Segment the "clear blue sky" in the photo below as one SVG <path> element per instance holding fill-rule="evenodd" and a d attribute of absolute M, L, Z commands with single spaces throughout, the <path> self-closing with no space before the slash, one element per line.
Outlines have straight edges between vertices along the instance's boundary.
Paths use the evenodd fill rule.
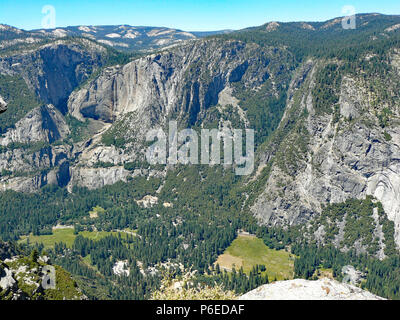
<path fill-rule="evenodd" d="M 60 27 L 80 25 L 98 25 L 121 24 L 171 27 L 191 31 L 201 31 L 227 29 L 240 29 L 246 27 L 260 25 L 269 21 L 323 21 L 335 17 L 342 16 L 342 7 L 346 5 L 353 5 L 358 13 L 376 12 L 390 14 L 400 14 L 400 0 L 312 0 L 299 1 L 293 0 L 249 0 L 245 1 L 233 0 L 74 0 L 0 0 L 0 22 L 28 30 L 40 28 L 43 17 L 42 10 L 43 5 L 52 5 L 56 10 L 56 26 Z"/>

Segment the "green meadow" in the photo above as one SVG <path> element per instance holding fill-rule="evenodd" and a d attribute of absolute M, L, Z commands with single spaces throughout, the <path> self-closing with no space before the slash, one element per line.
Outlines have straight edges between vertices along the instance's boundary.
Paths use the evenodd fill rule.
<path fill-rule="evenodd" d="M 36 236 L 32 235 L 26 236 L 21 237 L 19 243 L 27 243 L 28 239 L 30 244 L 38 244 L 42 243 L 45 248 L 50 248 L 54 247 L 55 243 L 64 242 L 67 246 L 71 248 L 77 235 L 74 234 L 74 229 L 69 228 L 67 229 L 54 229 L 52 235 L 44 235 Z M 122 237 L 126 237 L 128 235 L 123 232 L 116 232 L 94 231 L 83 231 L 78 233 L 80 235 L 86 238 L 93 240 L 99 240 L 109 235 L 113 235 L 118 236 L 120 233 Z"/>
<path fill-rule="evenodd" d="M 239 235 L 218 259 L 217 262 L 222 269 L 231 270 L 234 266 L 237 271 L 242 266 L 245 273 L 249 273 L 254 266 L 259 265 L 265 265 L 269 280 L 272 281 L 276 278 L 278 280 L 293 279 L 294 265 L 294 260 L 295 256 L 284 250 L 276 250 L 268 248 L 264 243 L 263 240 L 253 236 Z"/>

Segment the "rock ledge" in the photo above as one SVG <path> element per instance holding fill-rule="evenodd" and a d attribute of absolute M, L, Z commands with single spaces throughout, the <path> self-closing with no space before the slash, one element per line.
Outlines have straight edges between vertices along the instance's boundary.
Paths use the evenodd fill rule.
<path fill-rule="evenodd" d="M 314 281 L 299 279 L 275 282 L 271 284 L 267 284 L 245 294 L 238 299 L 240 300 L 386 300 L 371 293 L 349 284 L 343 283 L 327 278 L 324 278 Z"/>

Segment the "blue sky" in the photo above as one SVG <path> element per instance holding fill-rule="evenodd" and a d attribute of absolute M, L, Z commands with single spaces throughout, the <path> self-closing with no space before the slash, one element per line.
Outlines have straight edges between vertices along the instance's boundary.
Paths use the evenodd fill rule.
<path fill-rule="evenodd" d="M 122 24 L 171 27 L 191 31 L 203 31 L 227 29 L 238 29 L 262 24 L 269 21 L 322 21 L 342 15 L 342 8 L 346 5 L 351 5 L 355 7 L 357 13 L 376 12 L 390 14 L 400 14 L 400 0 L 339 0 L 321 1 L 269 0 L 249 0 L 245 1 L 233 0 L 70 0 L 0 0 L 0 22 L 28 30 L 40 28 L 43 19 L 42 8 L 46 5 L 52 5 L 56 10 L 56 27 L 62 27 L 76 25 L 99 25 Z"/>

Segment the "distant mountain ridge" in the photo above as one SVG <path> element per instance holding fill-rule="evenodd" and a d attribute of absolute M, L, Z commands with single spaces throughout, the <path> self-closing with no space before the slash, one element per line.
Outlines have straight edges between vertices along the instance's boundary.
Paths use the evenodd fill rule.
<path fill-rule="evenodd" d="M 232 31 L 230 30 L 199 32 L 189 32 L 177 29 L 162 27 L 119 25 L 81 26 L 75 26 L 61 27 L 53 29 L 38 29 L 27 31 L 4 25 L 0 25 L 0 39 L 5 35 L 13 39 L 24 38 L 32 38 L 32 40 L 45 38 L 54 39 L 68 37 L 86 37 L 122 51 L 149 51 L 176 45 L 188 40 L 193 40 L 208 36 L 228 33 Z"/>

